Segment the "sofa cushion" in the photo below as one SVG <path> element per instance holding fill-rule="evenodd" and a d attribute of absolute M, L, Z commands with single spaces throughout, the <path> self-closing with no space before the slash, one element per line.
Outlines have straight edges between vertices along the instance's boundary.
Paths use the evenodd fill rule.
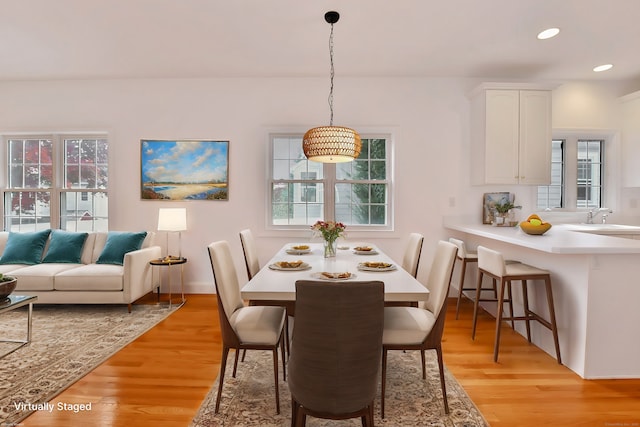
<path fill-rule="evenodd" d="M 51 230 L 47 229 L 41 231 L 20 233 L 10 232 L 2 257 L 0 257 L 0 264 L 22 264 L 31 265 L 40 263 L 42 259 L 42 254 Z"/>
<path fill-rule="evenodd" d="M 50 291 L 54 290 L 55 275 L 78 267 L 82 264 L 58 263 L 60 264 L 48 263 L 27 266 L 12 271 L 11 275 L 17 278 L 17 282 L 16 291 Z"/>
<path fill-rule="evenodd" d="M 80 264 L 84 246 L 87 239 L 88 233 L 84 232 L 72 232 L 56 229 L 52 231 L 47 251 L 42 263 L 69 263 Z"/>
<path fill-rule="evenodd" d="M 124 255 L 129 252 L 139 250 L 147 234 L 146 232 L 139 232 L 135 233 L 127 232 L 117 232 L 113 231 L 108 233 L 106 242 L 102 251 L 96 262 L 98 264 L 110 264 L 123 265 Z"/>
<path fill-rule="evenodd" d="M 123 291 L 123 285 L 124 267 L 112 264 L 88 264 L 61 272 L 55 276 L 54 285 L 55 290 L 60 291 Z"/>

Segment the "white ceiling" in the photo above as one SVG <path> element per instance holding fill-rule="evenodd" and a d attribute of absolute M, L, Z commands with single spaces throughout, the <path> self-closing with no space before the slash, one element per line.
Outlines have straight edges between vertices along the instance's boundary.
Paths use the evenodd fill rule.
<path fill-rule="evenodd" d="M 323 19 L 327 10 L 337 10 L 342 16 L 335 26 L 334 43 L 336 76 L 476 77 L 501 79 L 548 80 L 587 80 L 640 81 L 640 0 L 314 0 L 0 0 L 0 80 L 229 77 L 238 76 L 300 77 L 329 75 L 328 43 L 330 27 Z M 544 41 L 535 39 L 538 32 L 553 25 L 563 30 L 556 38 Z M 614 63 L 612 71 L 596 74 L 591 68 L 602 63 Z"/>

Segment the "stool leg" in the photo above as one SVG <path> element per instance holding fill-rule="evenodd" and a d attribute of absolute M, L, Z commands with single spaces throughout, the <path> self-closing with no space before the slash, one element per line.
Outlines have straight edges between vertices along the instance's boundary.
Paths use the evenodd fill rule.
<path fill-rule="evenodd" d="M 475 339 L 476 328 L 479 302 L 481 289 L 482 286 L 483 272 L 478 268 L 478 276 L 476 289 L 476 293 L 474 301 L 473 321 L 472 324 L 472 339 Z"/>
<path fill-rule="evenodd" d="M 525 319 L 526 325 L 527 338 L 529 343 L 531 343 L 530 320 L 531 317 L 530 314 L 528 299 L 527 280 L 521 280 L 522 287 L 523 299 Z"/>
<path fill-rule="evenodd" d="M 505 287 L 507 282 L 501 277 L 498 294 L 498 302 L 500 305 L 497 310 L 496 323 L 496 328 L 494 348 L 494 362 L 497 362 L 498 358 L 499 346 L 501 329 L 502 315 L 502 304 L 504 296 Z"/>
<path fill-rule="evenodd" d="M 506 283 L 506 287 L 507 299 L 509 306 L 509 313 L 511 322 L 511 326 L 514 331 L 515 329 L 514 312 L 513 308 L 512 287 L 511 281 L 507 281 Z"/>
<path fill-rule="evenodd" d="M 558 364 L 562 364 L 561 359 L 557 327 L 553 299 L 551 282 L 549 274 L 544 279 L 545 282 L 546 292 L 549 309 L 551 328 L 553 335 L 557 358 Z"/>
<path fill-rule="evenodd" d="M 464 283 L 466 267 L 466 261 L 463 257 L 462 261 L 459 282 L 459 291 L 457 303 L 455 319 L 457 320 L 458 319 L 461 302 L 463 295 Z"/>

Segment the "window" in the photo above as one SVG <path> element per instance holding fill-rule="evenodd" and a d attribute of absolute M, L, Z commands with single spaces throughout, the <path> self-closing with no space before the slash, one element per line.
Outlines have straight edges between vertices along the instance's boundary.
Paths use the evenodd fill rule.
<path fill-rule="evenodd" d="M 573 136 L 569 136 L 563 139 L 553 139 L 552 144 L 551 185 L 546 186 L 538 186 L 537 209 L 558 208 L 565 208 L 569 209 L 602 207 L 603 198 L 604 176 L 603 170 L 604 166 L 604 149 L 605 139 Z"/>
<path fill-rule="evenodd" d="M 4 226 L 6 230 L 17 231 L 32 231 L 49 228 L 59 228 L 71 231 L 108 231 L 108 199 L 107 195 L 108 143 L 106 137 L 85 136 L 73 137 L 58 135 L 29 137 L 5 137 L 7 171 L 7 186 L 3 190 L 3 202 Z"/>
<path fill-rule="evenodd" d="M 325 164 L 309 161 L 305 157 L 302 148 L 302 134 L 294 135 L 271 135 L 272 160 L 270 170 L 270 227 L 278 228 L 306 228 L 317 220 L 336 220 L 352 226 L 370 229 L 392 229 L 391 210 L 390 136 L 363 137 L 361 155 L 352 162 L 333 164 Z"/>

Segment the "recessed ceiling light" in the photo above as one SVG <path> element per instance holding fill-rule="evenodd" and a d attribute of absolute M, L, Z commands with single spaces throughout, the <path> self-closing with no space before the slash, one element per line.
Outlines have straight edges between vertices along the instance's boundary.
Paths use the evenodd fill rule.
<path fill-rule="evenodd" d="M 551 38 L 559 34 L 560 30 L 559 28 L 549 28 L 539 33 L 537 36 L 538 39 L 543 40 Z"/>
<path fill-rule="evenodd" d="M 609 70 L 614 66 L 611 64 L 602 64 L 604 65 L 597 66 L 593 68 L 593 71 L 596 72 L 600 72 Z"/>

